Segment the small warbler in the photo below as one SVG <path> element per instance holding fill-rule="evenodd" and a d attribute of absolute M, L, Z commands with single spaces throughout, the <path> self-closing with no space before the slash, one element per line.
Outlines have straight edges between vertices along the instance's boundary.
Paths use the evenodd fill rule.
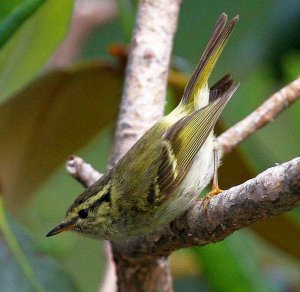
<path fill-rule="evenodd" d="M 216 165 L 213 129 L 222 111 L 239 86 L 233 84 L 233 80 L 229 74 L 225 76 L 209 89 L 207 81 L 234 27 L 238 21 L 238 16 L 229 21 L 226 15 L 222 14 L 217 21 L 214 31 L 197 66 L 194 71 L 184 91 L 182 99 L 178 106 L 169 114 L 163 118 L 144 134 L 113 168 L 106 172 L 100 179 L 78 196 L 68 209 L 62 222 L 46 235 L 51 236 L 67 230 L 71 230 L 95 238 L 113 240 L 129 239 L 151 232 L 167 224 L 187 210 L 212 178 Z M 214 179 L 212 195 L 219 192 L 216 179 Z"/>

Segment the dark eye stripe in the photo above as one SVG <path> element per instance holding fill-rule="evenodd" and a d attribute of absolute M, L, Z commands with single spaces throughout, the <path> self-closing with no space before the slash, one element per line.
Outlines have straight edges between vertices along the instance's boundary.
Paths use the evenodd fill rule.
<path fill-rule="evenodd" d="M 111 194 L 109 190 L 104 194 L 90 206 L 91 209 L 95 208 L 101 204 L 101 203 L 106 202 L 111 203 Z"/>
<path fill-rule="evenodd" d="M 89 216 L 88 215 L 90 209 L 91 211 L 102 203 L 105 202 L 111 203 L 111 194 L 109 190 L 108 192 L 103 195 L 90 206 L 89 207 L 88 209 L 83 209 L 78 212 L 78 214 L 79 218 L 84 219 L 85 219 Z"/>
<path fill-rule="evenodd" d="M 99 200 L 101 202 L 111 202 L 111 194 L 109 189 L 108 192 L 102 196 Z"/>

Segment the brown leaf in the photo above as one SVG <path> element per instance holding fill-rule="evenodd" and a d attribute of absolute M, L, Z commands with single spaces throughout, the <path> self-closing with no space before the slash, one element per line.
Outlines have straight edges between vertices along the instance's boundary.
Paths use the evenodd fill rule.
<path fill-rule="evenodd" d="M 114 121 L 117 113 L 122 82 L 122 74 L 115 69 L 103 63 L 94 63 L 75 67 L 70 69 L 57 71 L 49 73 L 37 80 L 13 97 L 0 107 L 0 179 L 2 190 L 8 201 L 16 206 L 22 203 L 28 196 L 33 194 L 38 185 L 48 177 L 50 173 L 72 153 L 84 145 L 97 133 L 106 126 Z"/>

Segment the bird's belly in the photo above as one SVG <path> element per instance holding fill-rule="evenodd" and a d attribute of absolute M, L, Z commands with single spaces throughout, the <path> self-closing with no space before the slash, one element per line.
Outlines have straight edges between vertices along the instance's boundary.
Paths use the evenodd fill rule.
<path fill-rule="evenodd" d="M 200 193 L 207 185 L 210 181 L 213 175 L 213 149 L 214 137 L 212 132 L 205 142 L 196 156 L 194 161 L 189 172 L 178 189 L 177 191 L 178 193 L 174 195 L 173 200 L 170 200 L 165 212 L 170 215 L 163 215 L 167 217 L 170 217 L 170 221 L 185 212 L 192 204 L 194 200 L 198 197 Z"/>
<path fill-rule="evenodd" d="M 211 179 L 213 175 L 213 166 L 214 162 L 213 160 L 213 156 L 214 138 L 212 131 L 196 156 L 194 161 L 189 172 L 186 177 L 183 181 L 181 185 L 182 189 L 190 192 L 194 192 L 196 196 L 205 188 Z"/>

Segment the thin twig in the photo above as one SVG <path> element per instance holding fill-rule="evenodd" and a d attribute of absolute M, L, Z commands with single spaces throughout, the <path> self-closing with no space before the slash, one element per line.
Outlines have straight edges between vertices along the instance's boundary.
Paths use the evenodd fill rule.
<path fill-rule="evenodd" d="M 66 169 L 69 174 L 81 183 L 84 187 L 88 187 L 98 180 L 102 175 L 102 174 L 97 171 L 89 164 L 83 161 L 83 159 L 74 155 L 69 157 L 68 161 L 66 163 Z"/>
<path fill-rule="evenodd" d="M 278 115 L 295 101 L 300 98 L 300 77 L 290 83 L 274 94 L 267 100 L 258 108 L 253 112 L 241 121 L 236 124 L 218 137 L 218 141 L 222 149 L 223 153 L 228 153 L 249 137 L 251 135 L 261 128 L 265 126 L 274 120 Z"/>
<path fill-rule="evenodd" d="M 99 27 L 110 21 L 116 17 L 117 13 L 117 7 L 115 1 L 111 0 L 77 0 L 75 3 L 75 8 L 71 25 L 69 32 L 66 38 L 63 42 L 57 49 L 48 63 L 46 67 L 52 69 L 56 68 L 65 67 L 71 64 L 75 60 L 79 53 L 82 47 L 82 45 L 96 27 Z"/>

